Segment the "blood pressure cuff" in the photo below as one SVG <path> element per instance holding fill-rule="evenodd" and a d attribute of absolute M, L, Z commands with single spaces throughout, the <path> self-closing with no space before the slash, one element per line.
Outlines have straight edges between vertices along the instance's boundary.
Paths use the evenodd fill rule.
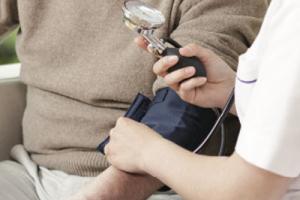
<path fill-rule="evenodd" d="M 137 96 L 125 115 L 125 116 L 150 127 L 167 139 L 188 150 L 193 151 L 202 143 L 210 131 L 217 119 L 216 115 L 212 109 L 207 109 L 198 107 L 185 102 L 176 94 L 176 92 L 169 88 L 165 88 L 158 91 L 152 101 L 148 98 L 139 93 Z M 108 138 L 98 146 L 98 150 L 104 154 L 104 147 L 109 142 L 109 138 Z"/>

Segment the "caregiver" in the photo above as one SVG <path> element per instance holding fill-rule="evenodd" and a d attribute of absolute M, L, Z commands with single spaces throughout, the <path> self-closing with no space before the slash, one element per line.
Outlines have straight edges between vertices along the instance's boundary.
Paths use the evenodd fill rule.
<path fill-rule="evenodd" d="M 235 86 L 236 102 L 230 113 L 238 115 L 242 125 L 235 153 L 229 157 L 211 157 L 193 154 L 166 140 L 146 126 L 135 122 L 129 119 L 121 118 L 111 133 L 111 141 L 105 150 L 110 163 L 114 166 L 122 170 L 133 173 L 146 173 L 156 177 L 169 186 L 185 199 L 198 200 L 202 199 L 223 200 L 255 200 L 300 199 L 300 182 L 299 178 L 300 170 L 300 79 L 300 0 L 273 0 L 266 16 L 265 21 L 257 38 L 252 46 L 245 54 L 241 56 L 237 74 L 220 58 L 210 50 L 194 45 L 189 45 L 179 50 L 183 56 L 197 56 L 204 64 L 208 74 L 207 78 L 194 78 L 182 83 L 187 77 L 191 77 L 195 72 L 194 68 L 190 67 L 167 74 L 167 70 L 178 61 L 178 57 L 164 57 L 154 65 L 154 72 L 164 78 L 165 82 L 172 88 L 187 102 L 204 107 L 223 107 L 231 91 Z"/>

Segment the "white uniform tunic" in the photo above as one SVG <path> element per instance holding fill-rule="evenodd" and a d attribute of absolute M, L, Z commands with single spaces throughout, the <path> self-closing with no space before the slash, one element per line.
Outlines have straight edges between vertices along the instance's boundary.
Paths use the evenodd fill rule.
<path fill-rule="evenodd" d="M 257 38 L 253 45 L 245 54 L 240 57 L 240 62 L 237 74 L 236 89 L 236 102 L 237 110 L 242 126 L 236 149 L 237 153 L 248 162 L 258 167 L 282 176 L 294 178 L 295 180 L 285 198 L 290 199 L 300 200 L 300 181 L 299 177 L 300 173 L 300 0 L 272 0 L 269 10 L 266 16 L 265 21 Z"/>

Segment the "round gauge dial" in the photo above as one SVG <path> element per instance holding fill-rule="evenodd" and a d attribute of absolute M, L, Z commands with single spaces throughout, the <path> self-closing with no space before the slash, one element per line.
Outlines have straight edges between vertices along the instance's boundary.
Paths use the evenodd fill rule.
<path fill-rule="evenodd" d="M 142 2 L 140 1 L 134 0 L 132 1 L 126 1 L 123 9 L 124 11 L 125 17 L 127 18 L 138 26 L 141 26 L 145 28 L 157 28 L 164 24 L 165 20 L 165 18 L 161 12 L 153 7 Z"/>

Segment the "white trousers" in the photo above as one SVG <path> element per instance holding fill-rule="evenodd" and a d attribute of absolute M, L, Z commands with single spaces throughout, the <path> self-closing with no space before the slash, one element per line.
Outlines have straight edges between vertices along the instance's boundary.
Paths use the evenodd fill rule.
<path fill-rule="evenodd" d="M 11 155 L 15 161 L 4 161 L 0 162 L 0 200 L 65 200 L 77 192 L 83 187 L 94 179 L 90 177 L 82 177 L 70 175 L 60 171 L 49 170 L 45 168 L 37 166 L 30 158 L 23 146 L 19 145 L 13 148 Z M 161 195 L 157 194 L 152 196 L 149 200 L 180 200 L 181 198 L 177 195 L 168 194 Z"/>

